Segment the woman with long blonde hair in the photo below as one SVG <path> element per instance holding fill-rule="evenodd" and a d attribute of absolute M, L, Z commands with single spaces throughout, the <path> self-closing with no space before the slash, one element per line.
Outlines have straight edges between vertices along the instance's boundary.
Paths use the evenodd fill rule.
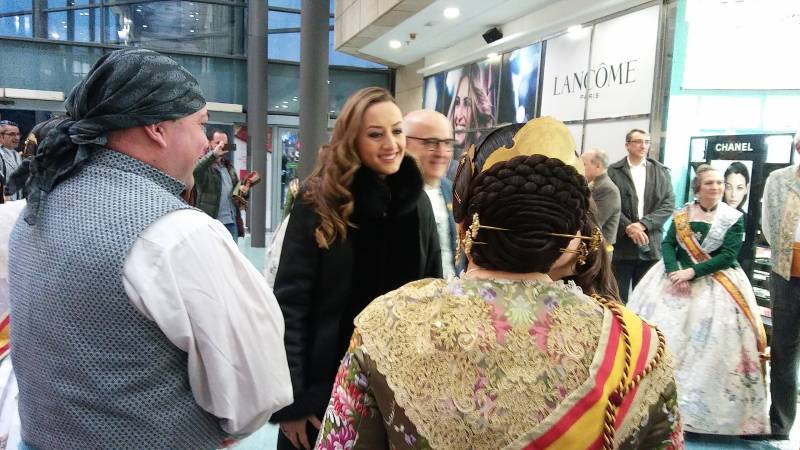
<path fill-rule="evenodd" d="M 310 448 L 314 441 L 329 397 L 338 365 L 347 348 L 353 329 L 353 318 L 373 299 L 408 282 L 428 277 L 441 277 L 441 258 L 435 221 L 429 201 L 423 190 L 423 179 L 414 160 L 406 155 L 401 112 L 389 92 L 381 88 L 365 88 L 352 95 L 345 104 L 335 125 L 330 143 L 323 147 L 315 170 L 303 184 L 290 214 L 275 282 L 274 291 L 283 312 L 286 326 L 285 342 L 294 390 L 294 403 L 272 416 L 271 421 L 280 423 L 279 449 Z"/>

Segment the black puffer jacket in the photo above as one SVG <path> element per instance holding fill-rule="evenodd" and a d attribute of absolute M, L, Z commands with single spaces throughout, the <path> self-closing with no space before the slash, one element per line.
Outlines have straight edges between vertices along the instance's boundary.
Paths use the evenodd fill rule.
<path fill-rule="evenodd" d="M 334 241 L 328 250 L 318 248 L 313 232 L 321 221 L 301 191 L 292 209 L 287 227 L 274 287 L 274 291 L 283 313 L 285 322 L 285 345 L 294 389 L 294 403 L 273 415 L 270 421 L 277 422 L 299 419 L 314 414 L 321 418 L 327 405 L 337 369 L 353 331 L 353 318 L 376 297 L 417 279 L 442 276 L 441 255 L 435 221 L 429 200 L 423 189 L 422 177 L 413 159 L 406 156 L 398 172 L 381 180 L 369 169 L 363 166 L 356 174 L 352 188 L 355 206 L 351 220 L 357 227 L 348 228 L 347 238 Z"/>

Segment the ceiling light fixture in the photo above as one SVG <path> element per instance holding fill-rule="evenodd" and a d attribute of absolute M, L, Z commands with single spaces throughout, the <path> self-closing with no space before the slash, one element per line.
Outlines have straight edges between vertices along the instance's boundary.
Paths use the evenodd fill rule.
<path fill-rule="evenodd" d="M 488 59 L 494 59 L 498 57 L 500 55 L 496 52 L 490 52 L 487 56 Z"/>
<path fill-rule="evenodd" d="M 452 19 L 459 17 L 460 13 L 460 12 L 459 8 L 453 7 L 449 7 L 444 9 L 443 14 L 445 18 Z"/>
<path fill-rule="evenodd" d="M 575 25 L 568 27 L 567 32 L 571 34 L 575 34 L 579 33 L 583 29 L 582 25 Z"/>
<path fill-rule="evenodd" d="M 389 46 L 394 49 L 399 49 L 402 45 L 402 43 L 398 40 L 393 40 L 389 41 Z"/>

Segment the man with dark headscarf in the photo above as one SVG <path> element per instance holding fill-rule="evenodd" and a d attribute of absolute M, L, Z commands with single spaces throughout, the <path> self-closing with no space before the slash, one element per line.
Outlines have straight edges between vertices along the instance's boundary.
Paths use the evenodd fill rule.
<path fill-rule="evenodd" d="M 276 410 L 292 402 L 290 381 L 283 345 L 284 327 L 280 310 L 264 279 L 240 254 L 221 224 L 182 201 L 179 194 L 192 183 L 193 165 L 207 144 L 203 130 L 209 114 L 195 77 L 171 59 L 149 50 L 127 49 L 102 56 L 85 79 L 74 88 L 65 104 L 70 119 L 58 125 L 39 145 L 35 156 L 15 173 L 11 189 L 28 188 L 28 207 L 12 232 L 9 262 L 13 360 L 18 379 L 23 448 L 212 449 L 255 431 Z"/>

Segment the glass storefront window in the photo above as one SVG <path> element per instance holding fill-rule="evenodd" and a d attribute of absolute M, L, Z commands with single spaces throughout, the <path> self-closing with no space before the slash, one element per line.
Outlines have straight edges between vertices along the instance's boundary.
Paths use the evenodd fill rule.
<path fill-rule="evenodd" d="M 330 114 L 338 114 L 347 99 L 355 92 L 365 87 L 374 86 L 389 88 L 389 76 L 388 72 L 355 71 L 340 69 L 331 69 L 329 73 L 330 80 L 329 91 Z"/>
<path fill-rule="evenodd" d="M 54 8 L 74 6 L 94 5 L 99 4 L 101 0 L 47 0 L 47 8 Z"/>
<path fill-rule="evenodd" d="M 214 54 L 227 54 L 240 55 L 244 53 L 245 30 L 244 23 L 244 8 L 193 1 L 172 0 L 159 2 L 146 2 L 106 7 L 106 43 L 133 46 L 145 46 L 169 50 L 191 51 Z"/>
<path fill-rule="evenodd" d="M 292 13 L 273 11 L 268 11 L 268 28 L 272 30 L 278 29 L 293 28 L 299 29 L 301 25 L 301 17 L 299 13 Z"/>
<path fill-rule="evenodd" d="M 268 110 L 273 113 L 280 114 L 299 114 L 299 67 L 294 65 L 275 63 L 270 63 L 268 66 Z"/>
<path fill-rule="evenodd" d="M 272 60 L 289 61 L 299 62 L 300 56 L 300 33 L 270 33 L 268 36 L 268 59 Z"/>
<path fill-rule="evenodd" d="M 32 0 L 4 0 L 0 2 L 0 14 L 6 13 L 25 12 L 30 12 L 32 9 Z"/>
<path fill-rule="evenodd" d="M 246 60 L 240 59 L 207 57 L 173 54 L 167 55 L 184 66 L 198 81 L 207 100 L 218 102 L 247 105 L 247 75 Z"/>
<path fill-rule="evenodd" d="M 366 60 L 344 53 L 336 51 L 334 47 L 334 33 L 331 29 L 329 33 L 329 65 L 348 66 L 366 68 L 381 68 L 385 70 L 386 66 Z"/>
<path fill-rule="evenodd" d="M 32 16 L 29 14 L 21 14 L 19 15 L 0 17 L 0 36 L 31 37 L 33 36 Z"/>
<path fill-rule="evenodd" d="M 72 10 L 46 13 L 48 27 L 47 30 L 47 38 L 53 40 L 63 40 L 83 42 L 100 42 L 101 34 L 101 29 L 100 8 L 92 8 L 88 9 Z"/>
<path fill-rule="evenodd" d="M 101 48 L 55 44 L 46 44 L 8 40 L 0 40 L 0 53 L 4 60 L 21 62 L 19 70 L 4 71 L 2 77 L 2 83 L 4 87 L 11 87 L 25 89 L 60 91 L 68 94 L 75 85 L 84 78 L 93 64 L 102 56 L 103 52 Z"/>

